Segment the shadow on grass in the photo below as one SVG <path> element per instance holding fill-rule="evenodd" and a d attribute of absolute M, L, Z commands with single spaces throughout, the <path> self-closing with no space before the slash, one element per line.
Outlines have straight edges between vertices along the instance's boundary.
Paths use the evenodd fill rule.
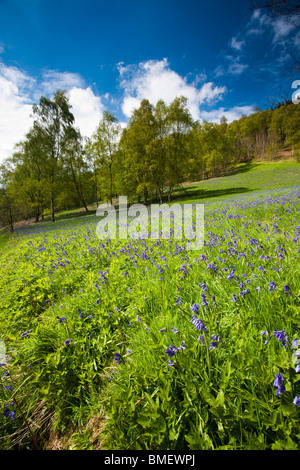
<path fill-rule="evenodd" d="M 172 202 L 175 201 L 181 201 L 193 199 L 197 200 L 222 197 L 230 195 L 240 194 L 245 193 L 252 192 L 254 191 L 244 187 L 234 187 L 232 188 L 228 188 L 209 190 L 207 189 L 199 190 L 199 188 L 194 190 L 191 188 L 185 190 L 184 193 L 178 195 L 178 196 L 174 197 Z"/>
<path fill-rule="evenodd" d="M 246 173 L 255 169 L 260 166 L 258 165 L 260 164 L 249 162 L 242 164 L 232 170 L 228 176 L 233 175 L 244 173 Z"/>
<path fill-rule="evenodd" d="M 59 213 L 55 214 L 55 220 L 73 219 L 74 218 L 85 216 L 94 215 L 96 214 L 96 210 L 89 210 L 88 214 L 86 211 L 76 211 L 68 213 L 69 214 Z M 50 222 L 51 220 L 51 216 L 45 216 L 43 222 Z"/>

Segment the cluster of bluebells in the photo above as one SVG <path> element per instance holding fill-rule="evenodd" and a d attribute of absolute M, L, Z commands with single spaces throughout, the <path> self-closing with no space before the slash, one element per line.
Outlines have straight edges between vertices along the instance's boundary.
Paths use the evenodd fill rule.
<path fill-rule="evenodd" d="M 273 331 L 273 336 L 279 340 L 285 349 L 287 349 L 287 343 L 289 342 L 287 334 L 283 331 L 282 330 L 280 331 Z M 266 335 L 267 340 L 266 338 L 265 344 L 267 344 L 269 340 L 270 336 L 268 331 L 265 330 L 260 333 L 261 337 L 262 336 Z"/>
<path fill-rule="evenodd" d="M 32 330 L 28 330 L 30 331 L 27 331 L 21 334 L 20 337 L 23 338 L 30 337 L 30 335 L 32 332 Z"/>
<path fill-rule="evenodd" d="M 179 350 L 183 350 L 187 348 L 184 345 L 184 341 L 181 341 L 181 343 L 180 347 L 177 347 L 174 345 L 169 346 L 166 350 L 165 348 L 165 354 L 169 357 L 168 362 L 168 366 L 174 367 L 176 369 L 177 367 L 175 363 L 169 358 L 175 356 Z"/>
<path fill-rule="evenodd" d="M 15 417 L 15 413 L 12 411 L 11 411 L 9 407 L 12 406 L 13 406 L 13 402 L 8 405 L 5 405 L 3 413 L 3 416 L 7 418 L 14 419 Z"/>
<path fill-rule="evenodd" d="M 120 365 L 121 363 L 121 357 L 120 353 L 114 353 L 114 358 L 117 365 Z"/>
<path fill-rule="evenodd" d="M 190 310 L 194 313 L 191 318 L 190 322 L 195 326 L 196 330 L 199 330 L 204 333 L 207 331 L 207 327 L 206 327 L 201 319 L 197 317 L 195 313 L 199 313 L 199 308 L 198 304 L 193 304 Z M 210 338 L 211 342 L 210 343 L 209 350 L 216 349 L 218 345 L 219 342 L 220 344 L 220 338 L 218 335 L 212 334 Z M 203 345 L 204 343 L 204 335 L 199 335 L 198 339 Z"/>
<path fill-rule="evenodd" d="M 276 375 L 275 378 L 273 385 L 273 386 L 277 388 L 276 395 L 277 396 L 285 392 L 286 391 L 285 387 L 283 383 L 284 379 L 281 373 L 280 373 Z"/>

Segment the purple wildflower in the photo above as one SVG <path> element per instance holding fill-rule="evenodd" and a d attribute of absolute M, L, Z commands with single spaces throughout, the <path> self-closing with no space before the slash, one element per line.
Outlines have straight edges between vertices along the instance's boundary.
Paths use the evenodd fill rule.
<path fill-rule="evenodd" d="M 196 314 L 198 314 L 199 309 L 199 305 L 195 303 L 196 304 L 193 304 L 190 310 L 191 311 L 195 313 Z"/>
<path fill-rule="evenodd" d="M 114 353 L 115 358 L 115 362 L 119 365 L 121 364 L 121 355 L 118 353 Z"/>
<path fill-rule="evenodd" d="M 273 335 L 281 342 L 285 349 L 287 349 L 287 347 L 286 343 L 289 341 L 287 336 L 285 332 L 283 331 L 273 331 Z"/>
<path fill-rule="evenodd" d="M 177 351 L 177 349 L 174 345 L 170 345 L 172 346 L 168 346 L 170 347 L 166 349 L 165 352 L 167 356 L 172 356 L 176 355 Z"/>
<path fill-rule="evenodd" d="M 276 286 L 274 282 L 272 280 L 269 284 L 269 291 L 273 293 L 275 292 L 276 288 Z"/>
<path fill-rule="evenodd" d="M 296 406 L 300 406 L 300 400 L 299 396 L 296 396 L 293 401 L 293 404 Z"/>
<path fill-rule="evenodd" d="M 276 396 L 277 396 L 285 392 L 286 390 L 284 385 L 283 384 L 284 379 L 281 373 L 280 373 L 276 375 L 275 378 L 273 385 L 275 387 L 277 387 Z"/>
<path fill-rule="evenodd" d="M 284 285 L 284 293 L 289 296 L 290 295 L 292 295 L 290 288 L 288 285 Z"/>
<path fill-rule="evenodd" d="M 197 318 L 196 315 L 193 315 L 191 321 L 191 323 L 195 326 L 197 330 L 204 331 L 206 331 L 206 328 L 201 320 L 202 319 Z"/>

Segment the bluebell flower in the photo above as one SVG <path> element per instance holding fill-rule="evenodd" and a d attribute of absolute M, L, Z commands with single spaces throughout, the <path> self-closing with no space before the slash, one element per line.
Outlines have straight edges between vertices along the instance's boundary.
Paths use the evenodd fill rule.
<path fill-rule="evenodd" d="M 281 373 L 280 373 L 276 375 L 275 378 L 273 385 L 275 387 L 277 387 L 276 396 L 277 396 L 285 392 L 285 386 L 283 384 L 284 379 Z"/>
<path fill-rule="evenodd" d="M 115 358 L 115 362 L 119 365 L 121 364 L 121 355 L 118 353 L 114 353 Z"/>
<path fill-rule="evenodd" d="M 67 339 L 66 341 L 65 339 L 64 345 L 65 343 L 66 347 L 69 347 L 71 342 L 73 341 L 71 339 Z"/>
<path fill-rule="evenodd" d="M 300 400 L 299 396 L 296 396 L 293 401 L 293 404 L 296 406 L 300 406 Z"/>
<path fill-rule="evenodd" d="M 267 331 L 263 331 L 259 334 L 262 336 L 266 335 L 267 337 L 266 342 L 265 340 L 265 344 L 267 344 L 269 340 L 269 332 Z"/>
<path fill-rule="evenodd" d="M 204 294 L 201 295 L 202 299 L 202 304 L 205 308 L 206 309 L 208 305 Z"/>
<path fill-rule="evenodd" d="M 206 331 L 206 328 L 201 320 L 202 319 L 197 318 L 196 315 L 193 315 L 191 321 L 191 323 L 195 326 L 197 330 L 204 331 Z"/>
<path fill-rule="evenodd" d="M 198 314 L 199 309 L 199 305 L 195 303 L 196 304 L 193 304 L 190 310 L 191 311 L 197 314 Z"/>
<path fill-rule="evenodd" d="M 287 349 L 287 344 L 285 344 L 289 341 L 287 336 L 285 332 L 283 331 L 273 331 L 273 335 L 281 342 L 285 349 Z"/>
<path fill-rule="evenodd" d="M 174 334 L 177 334 L 178 333 L 178 329 L 172 326 L 171 328 L 172 328 Z"/>
<path fill-rule="evenodd" d="M 174 364 L 169 358 L 168 361 L 168 366 L 174 367 L 176 370 L 176 367 L 177 369 L 176 364 Z"/>
<path fill-rule="evenodd" d="M 176 355 L 177 351 L 177 349 L 174 345 L 170 345 L 172 346 L 168 346 L 170 347 L 166 349 L 165 352 L 167 356 L 172 356 Z"/>
<path fill-rule="evenodd" d="M 60 317 L 58 316 L 56 317 L 59 321 L 59 323 L 63 323 L 66 319 L 65 317 Z"/>
<path fill-rule="evenodd" d="M 272 280 L 269 284 L 269 291 L 273 293 L 275 292 L 276 288 L 276 286 L 274 282 Z"/>
<path fill-rule="evenodd" d="M 220 340 L 219 336 L 215 335 L 212 335 L 210 339 L 214 341 L 211 341 L 210 345 L 209 350 L 217 348 L 217 346 L 220 341 Z"/>
<path fill-rule="evenodd" d="M 289 296 L 290 295 L 292 295 L 290 288 L 288 285 L 284 285 L 284 293 Z"/>

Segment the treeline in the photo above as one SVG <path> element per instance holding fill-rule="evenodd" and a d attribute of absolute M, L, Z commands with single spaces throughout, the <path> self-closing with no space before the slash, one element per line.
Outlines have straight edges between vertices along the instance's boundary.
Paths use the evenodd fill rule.
<path fill-rule="evenodd" d="M 300 106 L 287 102 L 265 111 L 257 109 L 249 116 L 244 116 L 229 124 L 223 116 L 218 124 L 209 122 L 194 122 L 188 109 L 186 97 L 178 97 L 168 106 L 161 100 L 154 106 L 147 100 L 142 101 L 139 108 L 134 111 L 126 127 L 122 129 L 115 116 L 106 110 L 93 136 L 84 140 L 76 126 L 66 92 L 58 90 L 52 99 L 41 97 L 39 104 L 33 106 L 34 123 L 24 140 L 16 145 L 14 154 L 5 160 L 0 169 L 0 221 L 12 231 L 15 221 L 34 217 L 36 221 L 43 220 L 45 214 L 50 214 L 53 222 L 57 210 L 66 210 L 81 206 L 88 212 L 88 205 L 105 201 L 112 203 L 114 196 L 123 195 L 140 202 L 170 202 L 175 189 L 185 181 L 194 181 L 229 174 L 237 163 L 250 161 L 254 158 L 274 158 L 279 149 L 288 146 L 299 161 L 300 137 Z"/>

